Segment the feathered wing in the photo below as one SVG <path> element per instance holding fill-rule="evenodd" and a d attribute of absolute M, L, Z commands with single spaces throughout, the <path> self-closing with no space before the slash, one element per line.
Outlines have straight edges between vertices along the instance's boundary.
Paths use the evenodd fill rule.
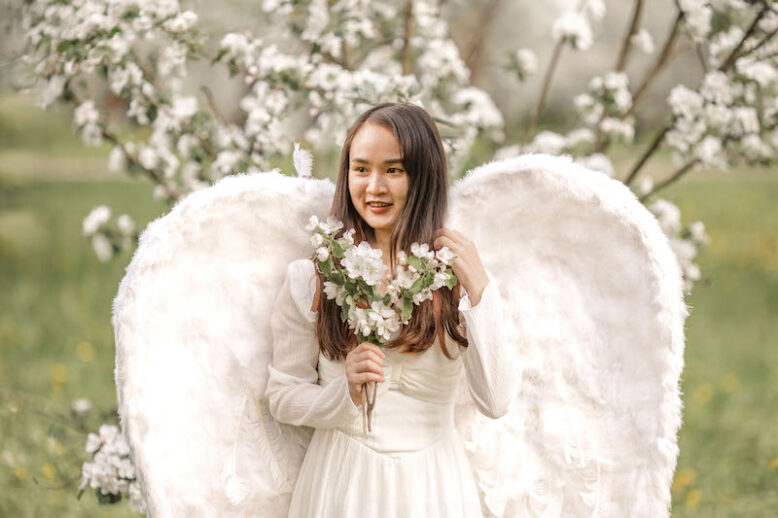
<path fill-rule="evenodd" d="M 122 281 L 113 304 L 113 323 L 116 341 L 116 378 L 120 417 L 150 514 L 155 517 L 238 516 L 286 517 L 289 500 L 312 430 L 276 423 L 262 400 L 267 380 L 267 366 L 272 359 L 271 310 L 289 263 L 312 252 L 305 226 L 311 214 L 326 218 L 335 188 L 330 181 L 286 177 L 275 171 L 226 177 L 212 187 L 188 195 L 167 214 L 150 223 L 141 236 L 138 247 Z"/>
<path fill-rule="evenodd" d="M 683 364 L 685 306 L 679 266 L 657 221 L 625 185 L 601 173 L 582 168 L 566 157 L 528 155 L 482 165 L 452 186 L 450 218 L 446 224 L 472 237 L 486 266 L 497 278 L 507 317 L 505 335 L 515 345 L 523 367 L 523 386 L 509 414 L 493 421 L 478 413 L 462 387 L 456 418 L 487 510 L 497 516 L 545 517 L 570 516 L 656 517 L 669 516 L 670 486 L 678 452 L 677 437 L 681 415 L 679 379 Z"/>

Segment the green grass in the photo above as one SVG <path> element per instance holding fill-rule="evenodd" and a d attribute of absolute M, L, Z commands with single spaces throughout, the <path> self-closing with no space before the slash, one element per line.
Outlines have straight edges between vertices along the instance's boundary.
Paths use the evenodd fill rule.
<path fill-rule="evenodd" d="M 105 173 L 106 148 L 84 149 L 72 135 L 62 113 L 43 114 L 0 96 L 0 314 L 0 516 L 31 517 L 136 516 L 126 505 L 98 506 L 91 492 L 75 500 L 81 464 L 89 456 L 83 451 L 86 432 L 115 417 L 114 350 L 110 314 L 111 303 L 130 257 L 128 253 L 107 264 L 98 262 L 81 233 L 81 220 L 93 206 L 104 202 L 118 214 L 127 212 L 142 226 L 167 209 L 152 198 L 150 185 Z M 693 174 L 662 194 L 680 205 L 686 222 L 703 219 L 713 242 L 699 259 L 704 277 L 687 301 L 693 308 L 687 323 L 686 366 L 683 377 L 685 412 L 680 438 L 681 452 L 673 495 L 673 516 L 736 517 L 773 516 L 778 504 L 778 318 L 778 176 L 764 172 L 743 170 L 731 173 Z M 83 421 L 68 412 L 73 398 L 89 397 L 94 408 Z M 649 171 L 659 174 L 670 170 L 667 161 L 659 160 Z M 634 150 L 619 150 L 620 162 L 634 157 Z"/>

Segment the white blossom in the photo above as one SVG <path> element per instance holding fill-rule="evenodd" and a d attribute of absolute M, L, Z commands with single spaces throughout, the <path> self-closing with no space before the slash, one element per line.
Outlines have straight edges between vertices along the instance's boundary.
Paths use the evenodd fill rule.
<path fill-rule="evenodd" d="M 531 75 L 537 72 L 538 66 L 538 61 L 537 56 L 533 50 L 525 48 L 520 48 L 515 53 L 515 61 L 519 75 L 522 76 Z"/>
<path fill-rule="evenodd" d="M 655 50 L 655 45 L 653 39 L 651 35 L 645 28 L 641 28 L 640 30 L 632 35 L 630 39 L 632 44 L 634 45 L 643 52 L 647 54 L 652 54 Z"/>
<path fill-rule="evenodd" d="M 700 221 L 694 221 L 689 227 L 692 239 L 695 243 L 703 245 L 705 244 L 709 244 L 710 239 L 705 230 L 704 222 Z"/>
<path fill-rule="evenodd" d="M 184 97 L 177 97 L 173 100 L 172 107 L 172 115 L 179 120 L 183 120 L 191 118 L 198 110 L 198 102 L 196 97 L 192 96 L 188 96 Z"/>
<path fill-rule="evenodd" d="M 92 246 L 95 253 L 100 261 L 105 262 L 112 258 L 114 252 L 112 243 L 104 234 L 94 234 L 91 239 Z"/>
<path fill-rule="evenodd" d="M 328 299 L 335 299 L 338 305 L 342 305 L 346 297 L 347 293 L 344 287 L 332 282 L 327 280 L 323 284 L 323 290 Z"/>
<path fill-rule="evenodd" d="M 554 154 L 560 154 L 565 148 L 567 143 L 564 136 L 551 131 L 546 130 L 539 133 L 535 136 L 530 144 L 526 147 L 526 151 L 531 152 Z"/>
<path fill-rule="evenodd" d="M 134 234 L 136 230 L 136 225 L 133 219 L 127 214 L 121 214 L 117 219 L 117 225 L 119 230 L 122 235 L 126 236 L 130 236 Z"/>
<path fill-rule="evenodd" d="M 722 168 L 726 167 L 726 160 L 723 151 L 720 139 L 710 135 L 708 135 L 698 145 L 695 150 L 695 156 L 700 160 L 703 165 L 707 165 Z"/>
<path fill-rule="evenodd" d="M 757 83 L 763 88 L 768 88 L 775 83 L 778 78 L 778 72 L 776 69 L 776 65 L 765 60 L 760 60 L 746 56 L 738 59 L 735 63 L 735 68 L 739 73 Z"/>
<path fill-rule="evenodd" d="M 681 228 L 681 216 L 680 209 L 674 204 L 664 199 L 657 200 L 648 207 L 649 211 L 657 218 L 665 234 L 671 236 L 677 234 Z"/>
<path fill-rule="evenodd" d="M 683 85 L 677 85 L 672 89 L 668 98 L 668 102 L 673 112 L 677 116 L 684 117 L 690 119 L 696 117 L 702 109 L 704 101 L 703 97 L 697 92 L 688 88 Z"/>
<path fill-rule="evenodd" d="M 590 24 L 586 17 L 582 14 L 574 11 L 566 11 L 554 23 L 552 29 L 552 36 L 555 41 L 565 38 L 569 40 L 574 48 L 581 50 L 586 50 L 591 47 L 593 40 L 593 36 Z"/>
<path fill-rule="evenodd" d="M 710 31 L 711 27 L 711 18 L 712 12 L 706 0 L 679 0 L 679 6 L 684 15 L 684 22 L 694 40 L 699 41 L 703 41 Z"/>
<path fill-rule="evenodd" d="M 375 286 L 381 282 L 385 274 L 386 267 L 383 262 L 382 258 L 382 251 L 379 249 L 373 249 L 366 241 L 362 241 L 358 246 L 347 249 L 341 262 L 342 266 L 346 269 L 350 277 L 355 278 L 361 277 L 368 285 Z"/>
<path fill-rule="evenodd" d="M 587 156 L 576 158 L 575 162 L 589 169 L 600 171 L 613 178 L 615 174 L 615 169 L 610 159 L 605 155 L 601 153 L 594 153 Z"/>
<path fill-rule="evenodd" d="M 100 205 L 93 208 L 90 212 L 84 219 L 82 223 L 82 227 L 83 235 L 90 236 L 96 233 L 102 225 L 109 221 L 111 216 L 111 209 L 105 205 Z"/>
<path fill-rule="evenodd" d="M 75 413 L 79 415 L 83 415 L 87 413 L 91 408 L 91 403 L 89 399 L 83 398 L 78 398 L 80 399 L 72 400 L 71 407 Z"/>

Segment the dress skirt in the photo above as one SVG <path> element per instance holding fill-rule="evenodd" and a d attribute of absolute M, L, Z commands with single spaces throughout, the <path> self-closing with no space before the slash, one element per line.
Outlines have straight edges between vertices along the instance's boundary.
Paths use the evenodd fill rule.
<path fill-rule="evenodd" d="M 437 403 L 421 401 L 395 390 L 379 393 L 373 413 L 372 429 L 367 439 L 363 438 L 361 419 L 337 428 L 316 428 L 303 462 L 290 505 L 289 518 L 427 518 L 432 517 L 465 518 L 482 517 L 478 491 L 462 441 L 454 425 L 452 403 Z"/>

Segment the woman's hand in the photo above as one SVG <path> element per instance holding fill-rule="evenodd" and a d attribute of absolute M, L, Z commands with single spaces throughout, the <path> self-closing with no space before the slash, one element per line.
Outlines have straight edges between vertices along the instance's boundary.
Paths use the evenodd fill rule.
<path fill-rule="evenodd" d="M 369 342 L 362 342 L 347 354 L 345 362 L 345 366 L 349 392 L 352 400 L 357 407 L 361 405 L 362 399 L 362 384 L 372 381 L 379 382 L 384 381 L 383 366 L 383 362 L 385 354 L 379 347 Z"/>
<path fill-rule="evenodd" d="M 435 233 L 433 244 L 435 251 L 446 246 L 457 256 L 451 266 L 452 270 L 461 286 L 466 290 L 472 306 L 477 305 L 489 280 L 473 241 L 460 232 L 452 229 L 442 228 Z"/>

